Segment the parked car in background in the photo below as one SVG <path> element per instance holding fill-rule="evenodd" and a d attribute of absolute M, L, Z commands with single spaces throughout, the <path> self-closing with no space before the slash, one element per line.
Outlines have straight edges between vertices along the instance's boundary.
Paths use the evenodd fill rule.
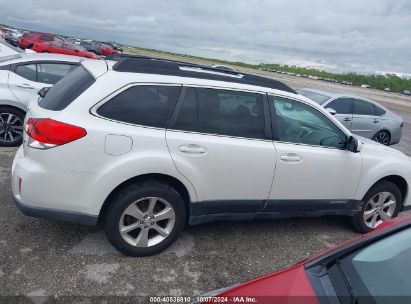
<path fill-rule="evenodd" d="M 410 96 L 411 94 L 411 90 L 404 90 L 403 93 L 405 95 Z"/>
<path fill-rule="evenodd" d="M 35 43 L 40 42 L 48 42 L 53 41 L 64 42 L 65 40 L 61 37 L 52 34 L 33 32 L 25 32 L 19 39 L 19 44 L 20 48 L 25 49 L 31 49 L 34 45 Z"/>
<path fill-rule="evenodd" d="M 213 68 L 222 70 L 227 71 L 237 72 L 238 71 L 233 68 L 228 66 L 222 65 L 214 64 L 210 66 Z"/>
<path fill-rule="evenodd" d="M 388 221 L 379 227 L 375 231 L 332 248 L 283 270 L 244 283 L 230 288 L 225 288 L 199 296 L 199 302 L 212 303 L 238 303 L 241 298 L 256 299 L 255 303 L 274 303 L 278 304 L 299 303 L 317 304 L 324 303 L 376 303 L 380 304 L 403 303 L 410 303 L 411 295 L 411 281 L 409 277 L 411 266 L 408 259 L 411 255 L 411 218 L 399 218 Z"/>
<path fill-rule="evenodd" d="M 376 102 L 357 96 L 348 94 L 332 92 L 316 89 L 305 88 L 297 91 L 301 94 L 311 99 L 325 108 L 333 110 L 332 113 L 345 127 L 355 134 L 371 139 L 385 145 L 392 145 L 400 142 L 401 137 L 404 124 L 404 120 L 399 116 Z"/>
<path fill-rule="evenodd" d="M 102 56 L 115 55 L 122 54 L 119 51 L 114 49 L 109 45 L 105 43 L 100 42 L 96 42 L 97 47 L 100 49 L 100 52 Z"/>
<path fill-rule="evenodd" d="M 16 146 L 22 144 L 23 123 L 28 104 L 31 99 L 36 96 L 40 89 L 50 87 L 61 79 L 79 65 L 81 59 L 79 57 L 51 54 L 17 54 L 6 57 L 0 57 L 0 146 Z"/>
<path fill-rule="evenodd" d="M 97 55 L 102 55 L 100 48 L 96 43 L 92 41 L 79 40 L 72 42 L 76 45 L 81 47 L 85 49 L 89 52 L 93 53 Z"/>
<path fill-rule="evenodd" d="M 5 39 L 5 34 L 0 28 L 0 39 Z"/>
<path fill-rule="evenodd" d="M 358 232 L 369 232 L 410 205 L 411 160 L 401 152 L 355 136 L 322 107 L 279 81 L 245 73 L 221 72 L 204 65 L 141 57 L 126 57 L 117 61 L 87 60 L 53 87 L 44 97 L 30 103 L 26 119 L 24 144 L 17 152 L 12 168 L 12 192 L 18 208 L 27 215 L 94 225 L 100 220 L 112 245 L 124 254 L 138 256 L 155 254 L 170 246 L 178 237 L 186 223 L 194 225 L 217 220 L 235 220 L 272 219 L 295 216 L 337 215 L 350 217 Z M 47 192 L 42 185 L 48 185 Z"/>
<path fill-rule="evenodd" d="M 10 44 L 16 47 L 20 46 L 19 45 L 19 39 L 22 34 L 18 31 L 14 29 L 2 28 L 4 29 L 2 29 L 5 34 L 5 40 Z"/>
<path fill-rule="evenodd" d="M 120 52 L 123 52 L 123 48 L 117 43 L 114 41 L 110 41 L 108 42 L 104 42 L 110 46 L 114 49 Z"/>
<path fill-rule="evenodd" d="M 34 44 L 32 50 L 38 53 L 51 53 L 69 55 L 83 57 L 93 59 L 97 59 L 97 55 L 93 53 L 87 51 L 83 48 L 69 42 L 52 41 L 50 42 L 39 42 Z"/>

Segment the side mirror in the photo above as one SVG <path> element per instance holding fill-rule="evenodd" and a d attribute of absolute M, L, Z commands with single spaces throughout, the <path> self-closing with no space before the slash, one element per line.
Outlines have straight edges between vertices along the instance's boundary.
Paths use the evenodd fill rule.
<path fill-rule="evenodd" d="M 350 136 L 347 142 L 347 150 L 353 152 L 353 153 L 357 153 L 361 151 L 362 149 L 362 142 L 357 139 L 356 137 L 352 136 Z"/>
<path fill-rule="evenodd" d="M 326 108 L 327 111 L 332 115 L 336 115 L 337 113 L 334 109 L 330 108 Z"/>

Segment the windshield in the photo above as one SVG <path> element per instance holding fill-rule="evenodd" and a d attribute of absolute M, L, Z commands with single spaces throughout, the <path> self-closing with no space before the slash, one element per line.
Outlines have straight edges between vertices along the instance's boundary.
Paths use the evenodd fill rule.
<path fill-rule="evenodd" d="M 376 242 L 357 252 L 353 255 L 343 262 L 344 270 L 352 281 L 356 294 L 360 296 L 367 295 L 372 296 L 376 303 L 393 303 L 393 300 L 398 299 L 399 303 L 401 302 L 401 297 L 411 297 L 411 279 L 410 281 L 411 265 L 410 261 L 411 253 L 411 227 Z"/>
<path fill-rule="evenodd" d="M 300 89 L 302 90 L 297 90 L 298 93 L 308 98 L 321 105 L 331 98 L 331 96 L 329 96 L 322 94 L 310 91 L 304 90 Z"/>

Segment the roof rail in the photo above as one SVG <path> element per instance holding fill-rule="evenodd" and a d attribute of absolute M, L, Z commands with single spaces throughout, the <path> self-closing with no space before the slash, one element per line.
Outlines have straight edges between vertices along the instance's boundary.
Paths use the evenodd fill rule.
<path fill-rule="evenodd" d="M 241 73 L 234 71 L 229 71 L 210 66 L 186 62 L 136 55 L 120 54 L 122 55 L 114 55 L 105 57 L 108 60 L 114 60 L 118 62 L 113 66 L 113 70 L 119 72 L 128 72 L 154 74 L 206 79 L 245 84 L 270 88 L 284 91 L 292 93 L 297 93 L 287 85 L 279 81 L 269 78 L 246 73 Z"/>

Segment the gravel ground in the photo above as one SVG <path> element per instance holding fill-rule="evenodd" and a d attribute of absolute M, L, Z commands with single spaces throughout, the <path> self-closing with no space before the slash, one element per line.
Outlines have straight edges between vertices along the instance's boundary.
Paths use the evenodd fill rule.
<path fill-rule="evenodd" d="M 0 147 L 0 302 L 8 301 L 18 303 L 49 303 L 56 299 L 65 300 L 70 303 L 110 302 L 129 301 L 132 295 L 134 301 L 141 300 L 148 296 L 169 295 L 195 295 L 219 288 L 236 284 L 283 268 L 320 251 L 356 236 L 347 219 L 337 217 L 267 221 L 211 223 L 193 227 L 187 227 L 177 242 L 166 251 L 156 256 L 141 258 L 127 258 L 116 252 L 110 245 L 101 229 L 26 217 L 17 210 L 11 198 L 10 183 L 10 170 L 15 149 Z M 359 89 L 355 92 L 377 100 L 397 112 L 406 119 L 403 142 L 396 146 L 401 150 L 411 153 L 411 99 L 398 95 Z M 294 87 L 323 86 L 321 82 L 286 76 L 283 80 Z M 411 212 L 401 214 L 411 216 Z M 340 89 L 348 89 L 344 85 Z"/>

